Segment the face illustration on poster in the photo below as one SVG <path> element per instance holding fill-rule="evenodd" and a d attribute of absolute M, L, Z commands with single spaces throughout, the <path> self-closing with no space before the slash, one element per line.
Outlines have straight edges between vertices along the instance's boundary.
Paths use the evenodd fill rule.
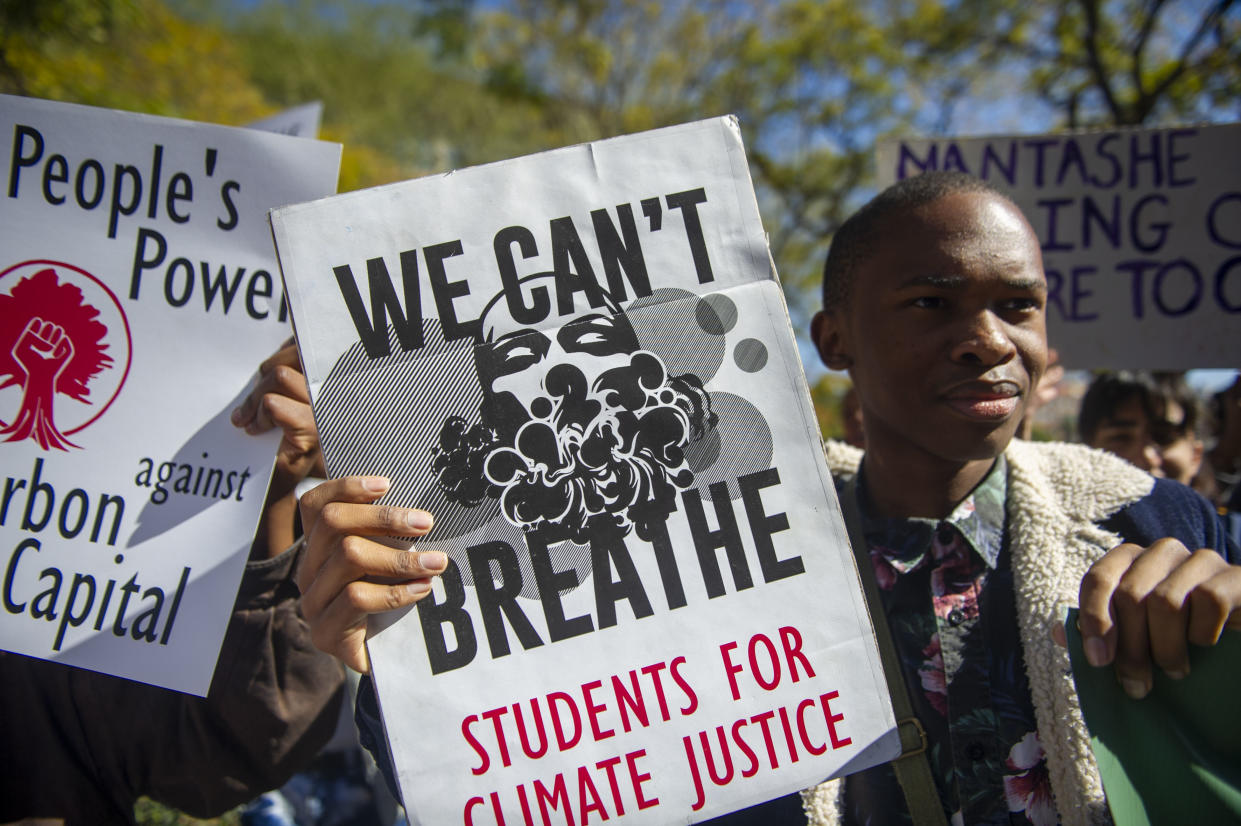
<path fill-rule="evenodd" d="M 755 376 L 770 368 L 764 343 L 743 335 L 738 305 L 724 293 L 701 296 L 677 288 L 660 288 L 621 307 L 603 291 L 601 306 L 591 306 L 580 291 L 569 321 L 558 328 L 534 329 L 515 321 L 502 295 L 495 295 L 482 315 L 477 339 L 447 340 L 436 318 L 422 320 L 424 347 L 406 353 L 389 325 L 391 354 L 374 363 L 360 342 L 341 356 L 326 378 L 315 409 L 321 437 L 335 463 L 328 472 L 339 475 L 381 471 L 394 478 L 393 492 L 384 501 L 435 513 L 435 528 L 427 538 L 456 559 L 465 584 L 473 583 L 466 549 L 496 540 L 521 549 L 526 537 L 548 547 L 557 569 L 574 569 L 581 578 L 590 572 L 590 536 L 648 541 L 682 505 L 680 498 L 698 491 L 702 500 L 739 499 L 738 478 L 770 467 L 774 449 L 771 427 L 755 405 L 741 395 L 715 386 L 724 376 Z M 523 597 L 538 597 L 528 555 L 518 552 Z M 551 287 L 552 273 L 537 273 L 522 280 L 527 292 Z M 434 405 L 400 389 L 412 381 Z M 372 368 L 384 377 L 369 385 L 362 384 Z M 410 445 L 433 445 L 433 449 L 409 451 Z"/>
<path fill-rule="evenodd" d="M 661 357 L 641 348 L 629 319 L 609 300 L 604 308 L 590 308 L 550 334 L 542 331 L 516 328 L 501 294 L 492 301 L 482 319 L 482 342 L 474 348 L 475 363 L 483 396 L 478 424 L 469 425 L 457 415 L 444 422 L 434 467 L 445 494 L 466 506 L 476 505 L 485 497 L 498 498 L 505 519 L 526 531 L 541 531 L 548 542 L 570 539 L 582 544 L 599 531 L 628 534 L 636 524 L 665 519 L 676 493 L 694 484 L 685 449 L 709 433 L 718 420 L 699 378 L 691 373 L 671 376 Z"/>

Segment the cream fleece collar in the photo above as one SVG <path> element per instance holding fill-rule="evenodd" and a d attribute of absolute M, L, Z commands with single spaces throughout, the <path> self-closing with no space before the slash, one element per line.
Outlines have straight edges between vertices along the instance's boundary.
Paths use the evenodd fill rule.
<path fill-rule="evenodd" d="M 1121 539 L 1094 524 L 1150 493 L 1155 481 L 1148 474 L 1111 455 L 1077 445 L 1054 443 L 1028 443 L 1014 440 L 1005 451 L 1009 466 L 1008 514 L 1019 627 L 1041 742 L 1045 750 L 1052 789 L 1062 824 L 1109 822 L 1109 814 L 1073 684 L 1067 651 L 1053 643 L 1051 633 L 1069 607 L 1077 605 L 1080 581 L 1091 564 Z M 810 824 L 838 823 L 840 782 L 830 781 L 803 792 L 803 801 Z M 828 441 L 824 449 L 832 474 L 856 473 L 862 452 L 843 443 Z"/>
<path fill-rule="evenodd" d="M 1076 694 L 1067 650 L 1052 642 L 1051 629 L 1062 622 L 1067 608 L 1076 606 L 1081 581 L 1090 565 L 1122 539 L 1094 524 L 1150 493 L 1155 480 L 1148 474 L 1111 455 L 1077 445 L 1012 443 L 1007 452 L 1010 466 L 1008 513 L 1018 617 L 1026 668 L 1053 791 L 1062 824 L 1110 822 L 1103 790 Z"/>

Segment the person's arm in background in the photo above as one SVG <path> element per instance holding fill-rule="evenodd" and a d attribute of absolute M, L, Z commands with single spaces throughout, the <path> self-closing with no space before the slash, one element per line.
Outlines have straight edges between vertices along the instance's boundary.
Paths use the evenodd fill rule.
<path fill-rule="evenodd" d="M 295 489 L 299 482 L 311 475 L 323 476 L 324 472 L 317 431 L 311 414 L 307 382 L 302 374 L 296 346 L 290 341 L 259 365 L 257 384 L 231 415 L 232 423 L 253 436 L 280 427 L 282 435 L 265 504 L 250 557 L 254 561 L 274 557 L 290 547 L 295 542 L 298 525 L 298 506 Z"/>
<path fill-rule="evenodd" d="M 144 794 L 198 816 L 221 812 L 278 785 L 309 763 L 334 732 L 343 695 L 343 672 L 337 660 L 315 648 L 302 615 L 296 577 L 304 556 L 303 543 L 295 544 L 298 512 L 294 489 L 310 473 L 322 474 L 322 460 L 307 389 L 295 346 L 290 342 L 260 365 L 258 383 L 232 416 L 233 424 L 255 435 L 277 427 L 283 432 L 264 510 L 207 699 L 188 697 L 160 708 L 158 727 L 151 735 L 161 748 L 151 749 L 149 785 Z"/>

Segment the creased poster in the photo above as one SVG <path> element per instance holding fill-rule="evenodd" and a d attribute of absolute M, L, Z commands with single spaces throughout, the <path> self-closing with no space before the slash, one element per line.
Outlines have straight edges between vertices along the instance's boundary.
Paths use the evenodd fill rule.
<path fill-rule="evenodd" d="M 298 137 L 313 138 L 318 137 L 323 111 L 323 102 L 315 101 L 287 109 L 265 118 L 246 124 L 250 128 Z"/>
<path fill-rule="evenodd" d="M 262 506 L 279 436 L 249 437 L 228 421 L 261 360 L 291 334 L 266 218 L 269 208 L 335 192 L 340 146 L 271 134 L 24 98 L 0 97 L 0 139 L 4 185 L 0 206 L 0 567 L 3 573 L 0 648 L 200 695 L 206 693 Z"/>
<path fill-rule="evenodd" d="M 1232 368 L 1241 363 L 1241 338 L 1236 333 L 1241 316 L 1241 152 L 1241 123 L 1148 129 L 1121 129 L 1050 134 L 927 139 L 887 139 L 877 149 L 878 178 L 881 186 L 929 169 L 959 170 L 985 179 L 1020 205 L 1040 239 L 1048 285 L 1047 318 L 1049 340 L 1067 367 L 1178 370 L 1209 367 Z"/>
<path fill-rule="evenodd" d="M 429 509 L 437 525 L 418 546 L 446 550 L 452 562 L 430 596 L 374 634 L 369 645 L 378 694 L 407 809 L 422 824 L 690 822 L 749 805 L 894 756 L 891 708 L 782 298 L 767 251 L 737 124 L 724 118 L 584 145 L 276 210 L 272 224 L 330 475 L 383 472 L 395 482 L 383 501 Z"/>

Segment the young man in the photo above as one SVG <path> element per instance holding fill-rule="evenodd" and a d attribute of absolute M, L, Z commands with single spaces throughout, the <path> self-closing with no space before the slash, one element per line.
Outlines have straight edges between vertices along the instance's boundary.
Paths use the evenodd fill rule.
<path fill-rule="evenodd" d="M 1087 820 L 1104 802 L 1074 693 L 1067 652 L 1051 639 L 1065 607 L 1080 603 L 1087 653 L 1096 666 L 1114 665 L 1122 682 L 1135 697 L 1150 691 L 1152 666 L 1183 674 L 1187 669 L 1186 644 L 1213 644 L 1226 624 L 1241 624 L 1241 569 L 1227 565 L 1214 514 L 1202 499 L 1177 484 L 1156 480 L 1115 458 L 1074 446 L 1039 447 L 1011 441 L 1047 362 L 1044 310 L 1046 287 L 1037 239 L 1016 206 L 974 179 L 937 173 L 896 185 L 859 212 L 837 233 L 825 271 L 825 310 L 815 318 L 812 335 L 827 366 L 850 371 L 864 412 L 866 454 L 844 445 L 829 445 L 829 460 L 842 482 L 857 472 L 857 503 L 885 607 L 929 743 L 937 788 L 945 813 L 969 822 Z M 368 506 L 387 489 L 381 477 L 330 481 L 301 499 L 308 554 L 299 579 L 316 643 L 361 672 L 368 669 L 365 644 L 367 614 L 410 604 L 429 592 L 429 577 L 444 569 L 443 554 L 397 552 L 366 537 L 425 533 L 431 516 L 402 508 Z M 900 790 L 886 766 L 850 778 L 843 802 L 849 819 L 883 823 L 909 820 Z M 814 823 L 838 819 L 838 782 L 808 791 L 805 807 Z M 751 822 L 791 822 L 757 813 Z M 376 576 L 397 577 L 395 586 L 374 581 Z"/>
<path fill-rule="evenodd" d="M 828 450 L 838 479 L 857 469 L 857 484 L 840 491 L 856 500 L 875 578 L 917 716 L 927 731 L 932 776 L 946 816 L 966 823 L 1088 821 L 1105 803 L 1073 688 L 1066 651 L 1052 640 L 1067 606 L 1079 604 L 1087 657 L 1096 667 L 1112 664 L 1125 691 L 1137 698 L 1149 692 L 1155 666 L 1177 677 L 1188 673 L 1187 644 L 1213 645 L 1225 626 L 1241 622 L 1241 569 L 1226 563 L 1226 543 L 1207 503 L 1179 484 L 1156 479 L 1113 457 L 1076 446 L 1025 444 L 1012 440 L 1046 365 L 1045 304 L 1047 291 L 1038 239 L 1013 203 L 975 179 L 951 173 L 932 173 L 898 183 L 872 201 L 838 230 L 824 270 L 824 310 L 813 319 L 812 336 L 827 367 L 849 371 L 859 394 L 866 431 L 866 456 Z M 902 822 L 909 814 L 891 768 L 884 765 L 808 793 L 812 821 Z"/>

